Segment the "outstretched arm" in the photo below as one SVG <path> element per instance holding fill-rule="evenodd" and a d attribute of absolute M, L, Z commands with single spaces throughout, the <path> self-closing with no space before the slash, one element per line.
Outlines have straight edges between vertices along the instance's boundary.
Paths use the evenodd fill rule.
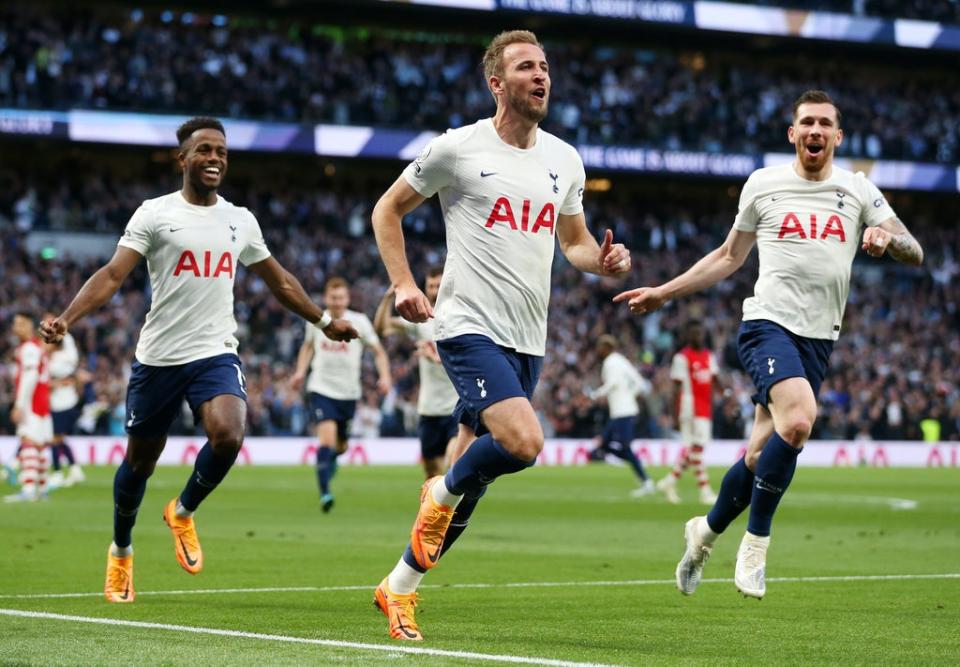
<path fill-rule="evenodd" d="M 402 228 L 402 218 L 422 203 L 425 199 L 411 187 L 404 177 L 400 176 L 380 199 L 374 208 L 372 215 L 372 224 L 380 254 L 396 294 L 396 310 L 405 319 L 412 322 L 424 322 L 433 315 L 433 310 L 427 298 L 417 286 L 411 272 L 405 252 L 405 243 Z"/>
<path fill-rule="evenodd" d="M 652 312 L 663 306 L 667 301 L 682 297 L 709 287 L 726 278 L 743 265 L 755 241 L 756 233 L 740 231 L 734 228 L 720 247 L 712 251 L 681 275 L 658 287 L 643 287 L 623 292 L 614 297 L 613 302 L 620 302 L 628 300 L 631 311 L 638 313 Z"/>
<path fill-rule="evenodd" d="M 597 243 L 587 228 L 583 212 L 573 215 L 558 215 L 557 232 L 562 252 L 574 267 L 581 271 L 601 275 L 616 275 L 629 273 L 631 266 L 630 252 L 621 243 L 614 244 L 612 231 L 606 230 L 602 245 Z"/>
<path fill-rule="evenodd" d="M 913 266 L 919 266 L 923 261 L 923 250 L 917 241 L 898 218 L 894 217 L 886 220 L 877 227 L 868 227 L 864 232 L 862 244 L 862 249 L 872 256 L 879 257 L 885 252 L 898 262 Z"/>
<path fill-rule="evenodd" d="M 398 332 L 402 331 L 402 325 L 403 319 L 392 317 L 392 304 L 395 291 L 391 285 L 385 293 L 380 302 L 375 312 L 373 320 L 373 325 L 376 332 L 380 337 L 386 337 Z"/>
<path fill-rule="evenodd" d="M 307 337 L 302 344 L 298 353 L 294 375 L 290 379 L 290 384 L 293 389 L 299 391 L 303 384 L 307 374 L 308 369 L 314 355 L 314 343 Z"/>
<path fill-rule="evenodd" d="M 320 321 L 324 314 L 323 310 L 311 300 L 298 280 L 284 268 L 272 256 L 247 267 L 265 282 L 278 301 L 288 309 L 312 323 Z M 320 329 L 328 338 L 340 341 L 349 341 L 359 336 L 358 332 L 346 319 L 332 321 Z"/>
<path fill-rule="evenodd" d="M 64 312 L 59 317 L 42 322 L 40 326 L 40 337 L 47 343 L 59 343 L 72 325 L 83 317 L 107 303 L 143 256 L 136 251 L 124 246 L 119 246 L 110 261 L 93 274 L 85 283 Z"/>
<path fill-rule="evenodd" d="M 389 358 L 385 349 L 379 342 L 371 345 L 374 355 L 374 360 L 378 375 L 377 387 L 381 394 L 388 393 L 392 385 L 392 381 Z"/>

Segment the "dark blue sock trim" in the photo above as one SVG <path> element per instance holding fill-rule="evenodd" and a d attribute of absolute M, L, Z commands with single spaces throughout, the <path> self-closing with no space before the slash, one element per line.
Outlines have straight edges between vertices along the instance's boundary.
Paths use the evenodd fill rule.
<path fill-rule="evenodd" d="M 135 524 L 138 510 L 144 496 L 147 482 L 149 475 L 145 476 L 136 475 L 125 459 L 118 468 L 114 480 L 114 534 L 113 541 L 119 547 L 124 548 L 130 546 L 132 542 L 132 530 Z"/>
<path fill-rule="evenodd" d="M 201 502 L 221 483 L 235 462 L 238 452 L 235 452 L 232 456 L 224 457 L 218 456 L 208 441 L 199 452 L 196 459 L 194 469 L 179 497 L 181 505 L 188 511 L 195 511 Z"/>
<path fill-rule="evenodd" d="M 752 491 L 751 506 L 747 530 L 752 534 L 762 537 L 770 535 L 773 518 L 778 506 L 794 475 L 797 463 L 797 458 L 801 449 L 791 447 L 778 433 L 775 432 L 765 444 L 757 463 L 755 481 Z"/>
<path fill-rule="evenodd" d="M 475 440 L 461 457 L 451 468 L 445 476 L 446 487 L 452 493 L 458 495 L 469 493 L 477 494 L 484 487 L 501 475 L 518 472 L 534 464 L 536 461 L 524 461 L 511 454 L 488 433 Z"/>
<path fill-rule="evenodd" d="M 317 456 L 316 472 L 321 495 L 326 495 L 330 493 L 330 481 L 334 473 L 335 459 L 335 453 L 333 448 L 325 446 L 321 446 L 317 449 L 316 458 Z"/>
<path fill-rule="evenodd" d="M 707 515 L 707 524 L 713 532 L 720 534 L 748 507 L 751 501 L 754 475 L 746 466 L 744 458 L 740 458 L 726 473 L 721 483 L 714 506 Z"/>
<path fill-rule="evenodd" d="M 403 561 L 414 570 L 421 573 L 426 573 L 426 569 L 418 564 L 412 552 L 412 549 L 409 542 L 402 556 Z"/>

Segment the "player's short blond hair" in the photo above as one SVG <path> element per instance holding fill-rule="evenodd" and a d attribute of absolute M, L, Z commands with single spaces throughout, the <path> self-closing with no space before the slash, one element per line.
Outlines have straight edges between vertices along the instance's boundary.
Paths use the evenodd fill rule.
<path fill-rule="evenodd" d="M 521 43 L 532 44 L 543 50 L 545 49 L 533 32 L 526 30 L 512 30 L 502 32 L 493 38 L 486 50 L 482 60 L 485 80 L 489 81 L 492 76 L 503 77 L 504 73 L 503 54 L 506 48 L 512 44 Z"/>
<path fill-rule="evenodd" d="M 339 288 L 345 288 L 349 289 L 349 285 L 347 281 L 342 277 L 338 276 L 334 276 L 329 278 L 326 282 L 324 286 L 324 292 L 334 289 Z"/>
<path fill-rule="evenodd" d="M 612 349 L 617 349 L 619 345 L 617 338 L 612 335 L 608 334 L 604 334 L 599 337 L 597 341 L 597 347 L 608 346 Z"/>

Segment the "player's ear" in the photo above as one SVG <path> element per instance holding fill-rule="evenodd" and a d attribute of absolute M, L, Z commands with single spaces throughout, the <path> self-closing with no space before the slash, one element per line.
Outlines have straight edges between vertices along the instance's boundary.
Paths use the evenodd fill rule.
<path fill-rule="evenodd" d="M 795 144 L 796 139 L 793 125 L 790 125 L 787 129 L 787 134 L 788 140 L 790 144 Z"/>
<path fill-rule="evenodd" d="M 836 135 L 835 146 L 840 146 L 843 140 L 843 136 L 844 136 L 842 128 L 838 128 L 837 131 Z"/>
<path fill-rule="evenodd" d="M 492 75 L 488 80 L 488 86 L 491 92 L 495 96 L 501 93 L 503 89 L 503 87 L 501 79 L 495 75 Z"/>

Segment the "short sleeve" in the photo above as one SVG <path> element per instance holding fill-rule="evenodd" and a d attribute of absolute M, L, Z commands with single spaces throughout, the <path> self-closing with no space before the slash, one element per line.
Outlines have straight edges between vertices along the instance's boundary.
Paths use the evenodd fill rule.
<path fill-rule="evenodd" d="M 154 213 L 142 204 L 134 213 L 127 224 L 124 232 L 117 244 L 134 250 L 143 256 L 147 256 L 154 244 L 156 236 L 154 223 L 155 219 Z"/>
<path fill-rule="evenodd" d="M 746 181 L 742 190 L 738 206 L 738 212 L 733 225 L 734 229 L 746 232 L 755 232 L 757 228 L 758 217 L 755 204 L 757 199 L 757 188 L 755 179 L 753 175 Z"/>
<path fill-rule="evenodd" d="M 359 326 L 357 326 L 358 331 L 361 342 L 366 346 L 371 346 L 379 344 L 380 340 L 369 318 L 364 315 L 361 320 L 358 321 Z"/>
<path fill-rule="evenodd" d="M 40 364 L 42 353 L 39 345 L 27 344 L 21 348 L 19 358 L 21 369 L 26 370 L 37 369 Z"/>
<path fill-rule="evenodd" d="M 578 154 L 574 153 L 576 171 L 575 176 L 560 208 L 559 213 L 563 215 L 577 215 L 583 211 L 583 206 L 582 202 L 585 184 L 585 172 L 582 161 Z"/>
<path fill-rule="evenodd" d="M 670 377 L 672 380 L 681 381 L 685 380 L 687 376 L 687 362 L 686 357 L 682 354 L 678 353 L 673 356 L 670 372 Z"/>
<path fill-rule="evenodd" d="M 248 223 L 251 227 L 249 238 L 246 245 L 239 255 L 239 262 L 246 266 L 258 263 L 272 256 L 263 237 L 262 231 L 256 218 L 253 214 L 247 211 L 249 218 Z"/>
<path fill-rule="evenodd" d="M 304 343 L 308 344 L 312 344 L 317 337 L 318 331 L 314 324 L 308 321 L 305 324 L 305 328 Z"/>
<path fill-rule="evenodd" d="M 879 189 L 867 178 L 863 172 L 857 172 L 855 176 L 857 187 L 861 197 L 861 222 L 865 225 L 871 227 L 877 226 L 889 219 L 897 216 Z"/>
<path fill-rule="evenodd" d="M 417 324 L 398 317 L 394 321 L 397 328 L 406 335 L 419 340 L 421 339 L 426 340 L 421 334 L 421 329 Z"/>
<path fill-rule="evenodd" d="M 608 361 L 610 358 L 609 356 L 603 363 L 601 367 L 601 380 L 604 385 L 608 384 L 611 380 L 612 370 L 612 364 Z"/>
<path fill-rule="evenodd" d="M 453 183 L 457 159 L 457 146 L 449 131 L 430 141 L 413 162 L 408 165 L 403 172 L 403 176 L 407 182 L 417 193 L 426 198 L 431 197 L 443 188 Z"/>

